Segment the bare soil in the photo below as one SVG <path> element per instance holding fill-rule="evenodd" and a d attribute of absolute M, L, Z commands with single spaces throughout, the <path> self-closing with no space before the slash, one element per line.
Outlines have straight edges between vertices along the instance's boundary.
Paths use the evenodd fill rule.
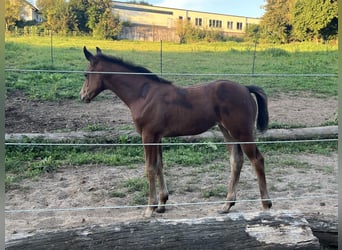
<path fill-rule="evenodd" d="M 69 208 L 73 209 L 89 207 L 94 208 L 110 206 L 124 206 L 130 204 L 135 194 L 127 192 L 123 184 L 126 179 L 144 177 L 144 167 L 142 163 L 132 168 L 107 166 L 103 165 L 66 166 L 54 172 L 44 174 L 39 178 L 22 180 L 6 192 L 6 210 Z M 268 160 L 267 152 L 263 152 L 270 169 L 267 173 L 268 188 L 273 202 L 273 209 L 284 209 L 299 210 L 305 213 L 337 217 L 337 153 L 327 156 L 311 154 L 291 155 L 281 154 Z M 132 124 L 128 108 L 117 98 L 107 93 L 103 97 L 89 104 L 84 104 L 77 100 L 70 100 L 58 102 L 31 101 L 18 91 L 8 95 L 5 109 L 6 115 L 6 133 L 50 132 L 80 129 L 90 125 L 111 127 L 115 129 Z M 42 230 L 77 227 L 98 224 L 111 224 L 121 221 L 141 220 L 143 209 L 130 207 L 118 209 L 70 210 L 62 211 L 10 212 L 6 213 L 6 240 L 12 239 Z M 227 185 L 229 173 L 229 160 L 227 163 L 215 162 L 199 168 L 175 166 L 168 166 L 165 173 L 170 193 L 169 204 L 215 201 L 223 201 L 221 197 L 205 198 L 203 194 L 221 185 Z M 335 118 L 337 107 L 337 98 L 324 99 L 293 93 L 289 95 L 280 95 L 269 99 L 270 122 L 303 125 L 308 127 L 319 126 Z M 255 175 L 247 161 L 239 183 L 238 199 L 242 201 L 236 204 L 232 212 L 258 211 L 262 209 L 260 201 L 243 201 L 259 199 L 258 187 Z M 197 217 L 216 216 L 221 204 L 176 206 L 168 207 L 165 214 L 154 214 L 156 218 L 176 219 Z M 116 197 L 112 194 L 119 191 L 127 194 L 123 197 Z M 221 164 L 227 164 L 225 170 L 216 166 Z M 288 159 L 289 165 L 284 163 Z"/>

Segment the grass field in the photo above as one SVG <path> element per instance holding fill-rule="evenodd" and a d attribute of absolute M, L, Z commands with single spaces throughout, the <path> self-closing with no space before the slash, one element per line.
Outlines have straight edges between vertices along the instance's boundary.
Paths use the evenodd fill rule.
<path fill-rule="evenodd" d="M 220 43 L 202 43 L 183 45 L 163 42 L 163 51 L 162 69 L 164 78 L 174 81 L 175 84 L 184 86 L 214 80 L 220 78 L 228 78 L 244 84 L 256 84 L 264 88 L 267 94 L 271 95 L 278 92 L 297 91 L 309 91 L 317 95 L 332 96 L 337 96 L 336 77 L 281 77 L 269 76 L 265 77 L 237 76 L 208 76 L 198 75 L 185 76 L 181 73 L 202 74 L 252 74 L 254 51 L 254 44 L 232 42 Z M 84 71 L 87 64 L 81 48 L 86 45 L 90 50 L 94 51 L 96 46 L 100 47 L 105 53 L 121 57 L 127 60 L 143 66 L 156 73 L 161 73 L 160 48 L 160 42 L 102 41 L 84 37 L 80 38 L 68 37 L 53 37 L 53 63 L 52 61 L 49 37 L 6 37 L 6 51 L 5 59 L 7 69 L 23 69 L 69 71 Z M 302 44 L 280 45 L 259 45 L 257 48 L 254 73 L 259 74 L 337 74 L 337 63 L 338 55 L 337 46 L 307 43 Z M 48 100 L 56 100 L 72 98 L 78 98 L 78 91 L 83 81 L 83 73 L 66 73 L 12 72 L 6 72 L 6 79 L 7 91 L 19 89 L 25 92 L 33 99 Z M 169 73 L 181 75 L 167 75 Z"/>
<path fill-rule="evenodd" d="M 85 45 L 94 52 L 96 46 L 100 47 L 104 53 L 118 56 L 143 66 L 156 73 L 160 73 L 160 42 L 101 41 L 90 38 L 58 37 L 53 37 L 53 64 L 51 60 L 50 37 L 7 37 L 5 43 L 6 52 L 5 57 L 7 69 L 56 70 L 52 73 L 40 72 L 26 72 L 6 71 L 6 82 L 7 92 L 18 90 L 26 93 L 31 99 L 56 101 L 78 98 L 79 90 L 83 82 L 83 73 L 61 73 L 56 71 L 83 71 L 87 64 L 81 48 Z M 222 76 L 170 75 L 166 73 L 219 74 L 252 74 L 254 51 L 254 44 L 230 42 L 224 43 L 202 43 L 183 45 L 164 42 L 163 47 L 163 77 L 173 81 L 178 85 L 185 86 L 224 77 Z M 141 147 L 125 147 L 103 148 L 79 147 L 20 147 L 6 146 L 6 184 L 10 184 L 22 178 L 36 176 L 43 172 L 52 171 L 61 166 L 91 164 L 102 164 L 114 166 L 123 165 L 130 167 L 143 162 L 143 153 Z M 336 46 L 307 43 L 286 45 L 258 45 L 256 55 L 255 74 L 337 74 L 337 66 L 338 54 Z M 298 91 L 309 92 L 323 98 L 337 95 L 336 77 L 288 77 L 272 76 L 262 77 L 240 76 L 225 77 L 246 84 L 256 84 L 264 88 L 269 96 L 282 92 Z M 185 166 L 202 165 L 217 159 L 226 160 L 225 147 L 208 146 L 196 147 L 174 147 L 165 149 L 165 162 L 167 167 L 170 162 Z M 290 146 L 284 146 L 284 144 L 262 145 L 260 150 L 268 152 L 268 156 L 276 155 L 280 152 L 297 153 L 307 152 L 321 154 L 328 154 L 337 150 L 337 142 L 313 145 L 306 144 L 297 144 Z"/>

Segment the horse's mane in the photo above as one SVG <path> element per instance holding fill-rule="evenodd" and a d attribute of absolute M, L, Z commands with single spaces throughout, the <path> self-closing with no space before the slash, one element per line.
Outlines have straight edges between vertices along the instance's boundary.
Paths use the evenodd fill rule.
<path fill-rule="evenodd" d="M 149 70 L 141 66 L 136 65 L 132 63 L 125 61 L 121 58 L 106 55 L 102 54 L 99 54 L 95 56 L 100 59 L 111 63 L 118 64 L 126 68 L 135 73 L 145 73 L 148 75 L 145 75 L 146 77 L 152 79 L 150 80 L 156 81 L 162 83 L 168 84 L 172 84 L 172 82 L 159 77 L 155 74 L 151 74 L 153 73 Z"/>

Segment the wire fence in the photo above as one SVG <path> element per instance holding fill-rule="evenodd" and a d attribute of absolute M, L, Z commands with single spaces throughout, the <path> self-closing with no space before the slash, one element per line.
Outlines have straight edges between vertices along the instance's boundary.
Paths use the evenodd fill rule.
<path fill-rule="evenodd" d="M 124 205 L 120 206 L 113 206 L 91 207 L 84 207 L 62 208 L 48 208 L 38 209 L 40 208 L 34 209 L 17 209 L 5 210 L 5 213 L 29 213 L 52 212 L 60 212 L 81 211 L 102 210 L 125 209 L 146 208 L 151 207 L 155 207 L 155 205 Z M 315 199 L 316 200 L 324 198 L 337 198 L 339 194 L 327 194 L 323 195 L 300 196 L 294 197 L 280 197 L 272 198 L 272 201 L 276 202 L 278 201 L 282 201 Z M 216 205 L 224 204 L 230 201 L 225 200 L 220 200 L 222 201 L 194 202 L 172 203 L 163 204 L 166 207 L 171 207 L 192 206 Z M 239 199 L 232 202 L 239 203 L 246 203 L 267 201 L 270 199 Z"/>
<path fill-rule="evenodd" d="M 183 73 L 163 72 L 162 75 L 165 76 L 214 76 L 237 77 L 325 77 L 330 77 L 337 78 L 339 74 L 325 74 L 321 73 L 313 74 L 312 73 L 308 74 L 293 74 L 271 73 Z M 157 75 L 154 73 L 148 73 L 126 72 L 115 72 L 93 71 L 88 71 L 66 70 L 57 70 L 25 69 L 8 68 L 4 70 L 7 72 L 19 72 L 25 73 L 23 72 L 38 73 L 52 73 L 75 74 L 100 74 L 121 75 Z"/>
<path fill-rule="evenodd" d="M 282 140 L 243 142 L 183 142 L 161 143 L 79 143 L 71 143 L 21 142 L 5 142 L 5 146 L 30 146 L 34 147 L 55 146 L 72 147 L 76 146 L 87 147 L 140 146 L 152 145 L 171 146 L 185 146 L 204 145 L 253 144 L 272 144 L 305 143 L 328 142 L 338 142 L 337 138 L 333 139 L 321 139 L 299 140 Z M 163 72 L 162 76 L 211 76 L 234 77 L 312 77 L 337 78 L 339 74 L 267 74 L 263 74 L 249 73 L 245 74 L 217 73 L 171 73 Z M 17 209 L 5 210 L 5 213 L 27 213 L 52 212 L 75 211 L 84 211 L 104 209 L 116 209 L 139 208 L 149 207 L 149 205 L 126 205 L 122 206 L 85 207 L 69 208 Z M 6 68 L 5 72 L 31 73 L 49 73 L 53 74 L 57 73 L 68 74 L 98 74 L 143 75 L 155 75 L 155 73 L 139 73 L 117 72 L 90 72 L 86 71 L 64 70 L 19 69 L 13 68 Z M 277 197 L 271 199 L 274 201 L 282 201 L 295 200 L 312 199 L 333 198 L 337 198 L 337 194 L 326 194 L 322 195 L 313 195 L 290 197 Z M 203 202 L 185 203 L 172 203 L 164 205 L 166 206 L 198 206 L 218 204 L 223 204 L 227 202 L 226 200 L 222 201 Z M 236 200 L 237 203 L 259 202 L 263 199 L 247 199 L 245 200 Z"/>
<path fill-rule="evenodd" d="M 6 142 L 5 145 L 10 146 L 61 146 L 65 147 L 82 146 L 96 147 L 129 146 L 187 146 L 192 145 L 190 146 L 203 145 L 230 145 L 253 144 L 278 144 L 282 143 L 286 144 L 291 143 L 303 143 L 326 142 L 337 142 L 338 140 L 337 138 L 333 139 L 319 139 L 297 140 L 287 140 L 265 141 L 241 142 L 183 142 L 161 143 L 37 143 L 31 142 L 33 143 L 27 142 Z"/>

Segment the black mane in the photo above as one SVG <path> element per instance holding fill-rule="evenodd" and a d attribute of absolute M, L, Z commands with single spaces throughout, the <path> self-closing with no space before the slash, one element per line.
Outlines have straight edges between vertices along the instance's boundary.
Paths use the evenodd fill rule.
<path fill-rule="evenodd" d="M 124 61 L 123 59 L 112 56 L 108 56 L 103 54 L 99 54 L 95 57 L 97 57 L 100 59 L 111 63 L 118 64 L 126 68 L 135 73 L 146 73 L 146 77 L 154 81 L 167 84 L 172 84 L 171 81 L 169 81 L 159 77 L 155 74 L 150 74 L 153 73 L 149 70 L 141 66 L 135 65 L 132 63 Z"/>

